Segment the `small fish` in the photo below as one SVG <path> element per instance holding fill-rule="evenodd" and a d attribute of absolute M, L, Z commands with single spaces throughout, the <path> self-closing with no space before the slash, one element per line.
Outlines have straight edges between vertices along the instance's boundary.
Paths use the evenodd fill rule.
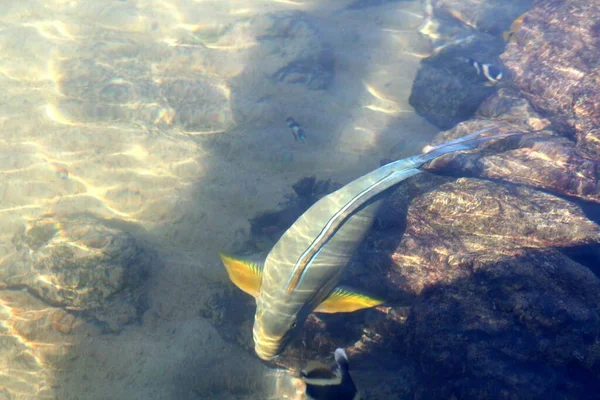
<path fill-rule="evenodd" d="M 301 378 L 306 385 L 306 395 L 308 399 L 315 400 L 360 400 L 361 396 L 349 372 L 349 363 L 348 358 L 345 352 L 341 347 L 334 351 L 334 356 L 336 364 L 333 368 L 317 363 L 309 363 L 305 369 L 301 371 Z"/>
<path fill-rule="evenodd" d="M 514 38 L 517 31 L 518 31 L 522 24 L 525 18 L 527 13 L 523 13 L 523 14 L 518 17 L 518 18 L 514 20 L 509 29 L 509 30 L 503 32 L 503 39 L 507 42 L 511 42 Z"/>
<path fill-rule="evenodd" d="M 474 67 L 478 75 L 483 75 L 489 82 L 496 83 L 502 79 L 503 75 L 502 69 L 498 67 L 491 64 L 487 64 L 478 62 L 478 61 L 471 58 L 468 58 L 467 62 Z"/>
<path fill-rule="evenodd" d="M 301 127 L 292 117 L 287 117 L 286 120 L 287 126 L 290 128 L 292 133 L 295 140 L 296 141 L 306 142 L 306 136 L 304 131 Z"/>

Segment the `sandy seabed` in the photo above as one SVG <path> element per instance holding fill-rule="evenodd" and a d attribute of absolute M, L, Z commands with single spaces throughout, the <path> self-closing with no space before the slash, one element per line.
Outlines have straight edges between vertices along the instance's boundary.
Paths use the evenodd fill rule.
<path fill-rule="evenodd" d="M 222 293 L 230 284 L 218 258 L 218 250 L 231 248 L 249 235 L 248 219 L 262 211 L 274 209 L 298 179 L 313 175 L 343 184 L 379 166 L 380 159 L 417 153 L 437 131 L 416 115 L 407 102 L 420 59 L 431 51 L 431 40 L 421 32 L 426 15 L 421 2 L 383 2 L 375 7 L 351 8 L 355 1 L 226 1 L 160 0 L 136 1 L 3 1 L 0 19 L 0 165 L 1 223 L 0 259 L 5 269 L 13 251 L 12 239 L 18 230 L 41 218 L 55 218 L 74 213 L 89 213 L 104 219 L 122 221 L 132 234 L 158 251 L 157 265 L 149 265 L 148 306 L 140 322 L 126 325 L 119 333 L 106 334 L 92 324 L 60 330 L 64 335 L 41 339 L 33 332 L 23 333 L 22 320 L 33 320 L 51 307 L 13 291 L 6 279 L 0 282 L 0 330 L 6 343 L 0 376 L 0 399 L 164 399 L 209 398 L 265 398 L 265 389 L 274 398 L 296 398 L 293 385 L 283 385 L 279 376 L 236 345 L 225 342 L 216 328 L 198 314 L 216 293 Z M 316 89 L 300 79 L 277 80 L 272 77 L 286 65 L 324 51 L 333 59 L 333 74 L 325 88 Z M 307 143 L 295 142 L 284 121 L 290 115 L 305 128 Z"/>

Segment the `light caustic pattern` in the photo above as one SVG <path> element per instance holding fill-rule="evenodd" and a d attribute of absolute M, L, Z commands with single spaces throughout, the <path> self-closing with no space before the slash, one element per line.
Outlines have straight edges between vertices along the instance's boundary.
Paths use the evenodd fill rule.
<path fill-rule="evenodd" d="M 23 292 L 0 292 L 0 354 L 0 386 L 16 398 L 25 399 L 53 399 L 52 390 L 52 376 L 48 373 L 56 367 L 56 361 L 64 357 L 71 349 L 72 343 L 64 340 L 63 334 L 71 332 L 76 326 L 74 318 L 62 310 L 54 309 L 34 299 L 30 298 Z M 32 330 L 32 326 L 38 329 Z"/>
<path fill-rule="evenodd" d="M 169 222 L 181 198 L 181 193 L 203 178 L 206 153 L 193 137 L 220 133 L 233 127 L 229 85 L 215 69 L 206 68 L 207 48 L 186 48 L 181 38 L 191 35 L 185 20 L 186 10 L 177 10 L 173 2 L 157 2 L 151 7 L 122 2 L 54 1 L 31 1 L 12 5 L 0 14 L 0 89 L 0 251 L 0 268 L 11 273 L 0 276 L 0 395 L 23 399 L 52 398 L 53 373 L 74 350 L 71 332 L 76 324 L 66 312 L 36 300 L 25 291 L 16 291 L 10 285 L 32 270 L 20 269 L 11 239 L 22 229 L 41 219 L 60 220 L 61 215 L 81 212 L 137 224 L 147 229 Z M 58 224 L 54 242 L 91 255 L 95 250 L 75 240 L 63 238 Z M 56 292 L 66 289 L 65 284 L 44 273 L 39 273 L 36 279 Z M 235 43 L 226 49 L 209 49 L 213 51 L 233 51 Z M 215 47 L 227 47 L 216 42 Z"/>
<path fill-rule="evenodd" d="M 61 214 L 90 213 L 101 218 L 125 221 L 149 230 L 186 219 L 180 210 L 200 182 L 210 182 L 214 157 L 200 140 L 230 131 L 244 123 L 234 119 L 232 108 L 233 80 L 241 76 L 252 51 L 263 45 L 258 38 L 270 19 L 265 17 L 253 26 L 249 21 L 256 15 L 279 11 L 307 11 L 323 2 L 282 0 L 242 1 L 147 0 L 120 2 L 81 0 L 35 0 L 9 3 L 0 16 L 0 166 L 0 268 L 15 268 L 12 240 L 16 232 L 42 219 L 61 221 Z M 355 81 L 363 81 L 364 101 L 351 104 L 357 116 L 352 119 L 335 151 L 362 154 L 369 144 L 375 146 L 378 136 L 394 118 L 407 118 L 414 114 L 408 104 L 408 94 L 394 97 L 395 88 L 411 82 L 420 61 L 419 51 L 403 40 L 404 30 L 415 31 L 427 20 L 416 1 L 384 21 L 386 36 L 371 38 L 378 46 L 368 73 Z M 27 293 L 6 300 L 6 282 L 0 280 L 0 342 L 15 350 L 0 368 L 0 387 L 20 397 L 43 398 L 51 386 L 46 355 L 58 356 L 71 348 L 60 335 L 37 340 L 24 332 L 36 331 L 36 321 L 50 321 L 57 309 L 35 305 Z M 239 103 L 248 110 L 236 114 L 252 117 L 255 110 L 268 112 L 270 105 Z M 256 85 L 263 98 L 275 97 L 283 86 Z M 338 21 L 371 32 L 362 19 Z M 205 189 L 202 201 L 220 203 L 222 199 Z M 252 72 L 247 79 L 263 82 L 268 74 Z M 68 244 L 83 252 L 93 251 L 72 239 Z M 321 111 L 321 119 L 331 119 L 333 108 Z M 400 55 L 393 66 L 389 66 L 389 54 Z M 248 183 L 229 182 L 232 191 Z M 56 285 L 47 275 L 37 278 Z M 296 101 L 292 91 L 284 101 Z M 387 89 L 387 82 L 403 81 Z M 55 241 L 61 240 L 59 225 Z M 273 53 L 267 45 L 263 54 Z M 332 10 L 338 5 L 324 5 Z M 224 211 L 221 219 L 229 218 Z"/>

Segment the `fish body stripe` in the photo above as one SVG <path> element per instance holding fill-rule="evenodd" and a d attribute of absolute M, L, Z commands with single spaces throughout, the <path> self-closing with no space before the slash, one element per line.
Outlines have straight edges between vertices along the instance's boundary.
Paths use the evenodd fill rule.
<path fill-rule="evenodd" d="M 369 193 L 388 180 L 396 172 L 391 172 L 374 184 L 369 186 L 354 197 L 341 209 L 332 216 L 314 240 L 300 256 L 295 265 L 287 284 L 286 291 L 289 295 L 298 286 L 311 263 L 321 250 L 339 229 L 351 214 L 373 197 Z"/>
<path fill-rule="evenodd" d="M 307 264 L 304 270 L 301 274 L 297 284 L 296 284 L 294 288 L 300 285 L 306 275 L 306 273 L 310 268 L 313 262 L 319 254 L 323 247 L 329 240 L 328 238 L 327 240 L 322 247 L 321 246 Z M 288 285 L 289 285 L 291 280 L 294 275 L 292 275 L 288 281 Z M 293 289 L 289 292 L 291 293 L 294 289 Z"/>
<path fill-rule="evenodd" d="M 399 172 L 405 172 L 411 169 L 418 169 L 426 162 L 452 151 L 467 149 L 481 140 L 478 135 L 493 128 L 485 128 L 479 131 L 461 138 L 440 145 L 426 153 L 406 159 L 400 160 L 405 166 L 401 170 L 396 169 L 386 175 L 374 183 L 370 185 L 355 196 L 341 209 L 332 216 L 320 232 L 297 260 L 290 276 L 286 284 L 286 293 L 291 294 L 299 284 L 301 279 L 308 270 L 308 266 L 314 259 L 318 253 L 327 243 L 341 227 L 349 216 L 373 197 L 372 192 L 378 193 L 397 183 L 392 177 Z M 381 189 L 378 187 L 389 182 L 389 181 L 393 182 L 385 188 Z"/>

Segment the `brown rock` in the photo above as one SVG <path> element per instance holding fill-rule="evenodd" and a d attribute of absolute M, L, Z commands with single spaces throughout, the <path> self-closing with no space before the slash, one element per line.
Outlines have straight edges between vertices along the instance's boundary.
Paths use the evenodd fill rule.
<path fill-rule="evenodd" d="M 600 155 L 600 75 L 598 68 L 600 60 L 600 3 L 596 1 L 568 0 L 540 0 L 535 2 L 515 35 L 515 40 L 508 45 L 502 59 L 512 75 L 515 83 L 534 107 L 550 119 L 560 132 L 576 137 L 579 146 L 596 155 Z"/>
<path fill-rule="evenodd" d="M 478 109 L 476 115 L 477 119 L 493 120 L 495 122 L 503 122 L 499 125 L 509 124 L 514 126 L 513 130 L 517 128 L 527 131 L 540 131 L 549 127 L 550 121 L 541 117 L 523 97 L 516 90 L 509 88 L 501 88 L 492 96 L 487 99 Z"/>
<path fill-rule="evenodd" d="M 31 221 L 23 231 L 17 233 L 13 238 L 14 252 L 4 259 L 0 265 L 0 289 L 26 288 L 48 304 L 86 313 L 98 321 L 106 324 L 107 329 L 116 331 L 140 316 L 145 304 L 145 291 L 143 287 L 149 266 L 155 254 L 142 247 L 133 236 L 109 223 L 87 215 L 74 215 L 52 216 L 48 215 L 38 220 Z M 60 323 L 61 329 L 69 330 L 68 324 Z"/>
<path fill-rule="evenodd" d="M 489 398 L 502 394 L 501 398 L 533 398 L 554 397 L 558 392 L 565 398 L 586 398 L 590 390 L 594 391 L 600 375 L 600 354 L 596 338 L 600 331 L 600 281 L 589 270 L 554 251 L 538 251 L 524 250 L 520 256 L 493 262 L 477 260 L 471 266 L 473 271 L 466 277 L 449 285 L 440 285 L 423 292 L 414 306 L 406 325 L 408 357 L 418 361 L 420 383 L 417 390 L 420 398 L 450 398 L 453 394 L 459 398 Z M 567 365 L 574 369 L 567 375 L 562 375 L 561 370 Z"/>
<path fill-rule="evenodd" d="M 404 291 L 419 293 L 425 288 L 435 285 L 448 284 L 472 273 L 470 266 L 474 260 L 498 261 L 518 254 L 525 248 L 570 247 L 600 242 L 600 227 L 587 219 L 579 207 L 567 201 L 527 187 L 498 184 L 469 178 L 460 178 L 455 182 L 445 184 L 416 198 L 409 207 L 405 232 L 401 242 L 391 257 L 398 270 L 390 270 L 389 277 Z"/>
<path fill-rule="evenodd" d="M 600 162 L 567 138 L 554 135 L 548 129 L 549 122 L 534 111 L 527 101 L 522 98 L 514 90 L 503 89 L 489 99 L 478 109 L 476 118 L 464 122 L 452 129 L 442 133 L 435 138 L 432 144 L 439 144 L 485 128 L 494 128 L 490 133 L 524 132 L 523 136 L 497 140 L 481 149 L 469 152 L 451 153 L 428 164 L 425 168 L 431 171 L 441 171 L 524 184 L 564 195 L 573 196 L 589 201 L 600 202 Z"/>
<path fill-rule="evenodd" d="M 474 176 L 503 180 L 510 182 L 524 184 L 562 194 L 581 198 L 589 201 L 600 202 L 600 162 L 591 158 L 568 139 L 544 134 L 522 136 L 517 144 L 520 148 L 501 151 L 510 145 L 514 147 L 514 141 L 509 140 L 504 143 L 497 143 L 492 152 L 466 153 L 457 153 L 446 156 L 432 162 L 426 169 L 434 171 L 451 170 Z M 470 120 L 466 125 L 473 125 Z"/>

